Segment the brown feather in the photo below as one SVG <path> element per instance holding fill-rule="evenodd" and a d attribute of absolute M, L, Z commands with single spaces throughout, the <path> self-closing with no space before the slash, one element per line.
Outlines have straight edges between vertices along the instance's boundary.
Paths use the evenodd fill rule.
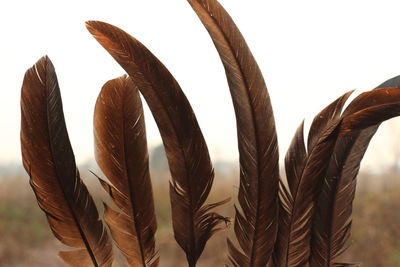
<path fill-rule="evenodd" d="M 56 75 L 53 65 L 48 57 L 43 57 L 31 68 L 25 74 L 21 95 L 21 147 L 24 166 L 30 177 L 30 183 L 35 193 L 39 206 L 46 214 L 50 227 L 54 234 L 61 242 L 78 250 L 60 252 L 60 257 L 71 266 L 111 266 L 113 258 L 112 253 L 112 246 L 105 228 L 99 217 L 98 212 L 91 196 L 80 178 L 75 162 L 74 156 L 68 136 L 63 113 L 60 93 Z"/>
<path fill-rule="evenodd" d="M 235 231 L 241 250 L 237 249 L 230 240 L 228 241 L 231 263 L 236 266 L 266 266 L 273 250 L 277 229 L 278 199 L 279 170 L 278 159 L 278 145 L 272 108 L 266 86 L 261 72 L 242 35 L 229 15 L 216 0 L 187 0 L 191 5 L 208 31 L 219 53 L 225 69 L 236 114 L 237 130 L 241 169 L 240 174 L 240 184 L 238 197 L 241 211 L 236 208 Z"/>
<path fill-rule="evenodd" d="M 283 185 L 281 186 L 280 199 L 280 211 L 278 237 L 274 253 L 273 261 L 275 266 L 303 266 L 307 264 L 310 251 L 311 221 L 316 200 L 318 193 L 318 185 L 322 179 L 326 170 L 330 155 L 336 140 L 341 111 L 345 102 L 352 92 L 348 92 L 321 111 L 314 119 L 309 132 L 308 149 L 306 152 L 304 141 L 303 132 L 303 123 L 301 124 L 296 133 L 285 157 L 285 165 L 288 184 L 288 189 Z"/>
<path fill-rule="evenodd" d="M 189 266 L 194 266 L 201 254 L 207 241 L 218 229 L 219 224 L 227 219 L 209 210 L 216 205 L 204 205 L 212 186 L 214 175 L 206 144 L 190 104 L 176 81 L 163 64 L 141 43 L 117 27 L 101 22 L 87 22 L 87 28 L 99 42 L 129 74 L 149 105 L 160 131 L 166 151 L 172 178 L 170 185 L 170 190 L 174 232 L 176 241 L 186 253 Z"/>
<path fill-rule="evenodd" d="M 155 240 L 154 236 L 157 227 L 154 207 L 154 203 L 150 176 L 145 124 L 143 110 L 139 94 L 132 80 L 126 75 L 119 78 L 109 81 L 103 86 L 96 103 L 94 118 L 95 148 L 96 159 L 101 169 L 110 181 L 111 185 L 102 180 L 102 185 L 110 195 L 120 212 L 115 211 L 106 205 L 105 214 L 105 219 L 111 230 L 112 235 L 118 247 L 126 258 L 130 266 L 140 266 L 149 267 L 158 266 L 159 258 L 155 250 Z"/>
<path fill-rule="evenodd" d="M 399 110 L 400 90 L 396 88 L 389 88 L 385 89 L 377 89 L 362 94 L 353 100 L 343 114 L 343 120 L 340 127 L 340 136 L 335 147 L 327 174 L 321 189 L 313 230 L 313 241 L 312 252 L 310 261 L 312 266 L 332 266 L 335 259 L 348 247 L 346 244 L 350 237 L 352 205 L 355 194 L 356 182 L 356 177 L 358 173 L 361 161 L 367 149 L 369 142 L 376 131 L 381 122 L 394 116 L 399 115 Z"/>

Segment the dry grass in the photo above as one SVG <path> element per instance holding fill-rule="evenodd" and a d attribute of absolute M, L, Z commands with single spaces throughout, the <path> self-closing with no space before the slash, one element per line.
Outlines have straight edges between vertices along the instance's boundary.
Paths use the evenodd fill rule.
<path fill-rule="evenodd" d="M 350 248 L 341 259 L 362 262 L 364 267 L 381 266 L 391 267 L 400 266 L 400 212 L 400 183 L 394 175 L 385 175 L 385 177 L 364 176 L 360 178 L 360 184 L 355 204 L 352 244 Z M 57 252 L 65 247 L 53 237 L 43 214 L 37 204 L 26 177 L 0 178 L 0 266 L 32 267 L 41 266 L 65 266 L 57 259 Z M 170 217 L 170 208 L 167 183 L 160 183 L 154 189 L 156 204 L 158 224 L 157 241 L 162 259 L 161 266 L 186 266 L 184 254 L 174 242 Z M 204 253 L 199 262 L 198 267 L 213 266 L 224 266 L 226 259 L 226 237 L 231 231 L 220 233 L 208 243 Z M 218 179 L 211 195 L 211 200 L 220 200 L 227 197 L 234 197 L 237 189 L 236 179 Z M 101 198 L 107 199 L 106 195 L 102 192 L 96 181 L 92 179 L 85 179 L 90 190 L 99 204 Z M 220 210 L 224 215 L 233 216 L 232 202 Z M 123 266 L 123 258 L 119 257 L 115 266 Z"/>

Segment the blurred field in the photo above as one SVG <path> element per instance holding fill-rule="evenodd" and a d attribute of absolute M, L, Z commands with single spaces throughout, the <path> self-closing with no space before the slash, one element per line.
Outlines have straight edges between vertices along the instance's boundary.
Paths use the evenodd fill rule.
<path fill-rule="evenodd" d="M 359 179 L 359 186 L 355 203 L 352 242 L 351 246 L 342 259 L 351 261 L 362 262 L 364 267 L 372 267 L 381 266 L 390 267 L 400 266 L 400 181 L 394 174 L 375 176 L 363 174 Z M 37 205 L 33 194 L 30 188 L 27 177 L 6 177 L 0 179 L 0 266 L 32 267 L 41 266 L 65 266 L 57 259 L 57 252 L 65 247 L 53 238 L 44 215 Z M 159 182 L 155 185 L 154 192 L 156 203 L 158 224 L 157 241 L 161 256 L 161 266 L 185 266 L 184 255 L 174 241 L 172 233 L 168 192 L 168 184 L 164 182 Z M 226 261 L 226 236 L 232 232 L 232 229 L 219 233 L 208 244 L 204 253 L 199 262 L 198 266 L 223 266 Z M 216 185 L 212 192 L 211 200 L 219 200 L 229 197 L 235 198 L 237 190 L 236 180 L 217 176 Z M 97 182 L 86 173 L 83 176 L 97 202 L 101 213 L 103 212 L 100 204 L 102 199 L 108 200 L 107 196 L 103 193 Z M 232 216 L 233 207 L 232 202 L 220 210 L 223 215 Z M 122 257 L 117 256 L 118 260 L 115 266 L 124 266 Z M 167 177 L 162 178 L 166 181 Z"/>

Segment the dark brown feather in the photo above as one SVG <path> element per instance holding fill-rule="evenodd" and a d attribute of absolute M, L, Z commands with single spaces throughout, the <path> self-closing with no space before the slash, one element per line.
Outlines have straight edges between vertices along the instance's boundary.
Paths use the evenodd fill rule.
<path fill-rule="evenodd" d="M 278 159 L 278 146 L 273 113 L 267 89 L 261 72 L 242 35 L 229 15 L 216 0 L 187 0 L 191 5 L 208 31 L 219 53 L 225 69 L 236 114 L 237 130 L 241 169 L 240 174 L 240 184 L 238 198 L 241 209 L 236 208 L 235 227 L 235 233 L 241 249 L 237 249 L 232 242 L 228 241 L 231 263 L 236 266 L 266 266 L 273 250 L 277 229 L 278 199 L 279 170 Z"/>
<path fill-rule="evenodd" d="M 206 144 L 190 104 L 176 81 L 163 64 L 141 43 L 117 27 L 101 22 L 87 22 L 87 28 L 99 42 L 129 74 L 149 105 L 160 131 L 166 151 L 172 178 L 170 185 L 170 190 L 174 232 L 177 242 L 186 253 L 189 266 L 194 266 L 201 254 L 208 239 L 219 229 L 218 225 L 227 219 L 209 210 L 216 205 L 204 205 L 212 186 L 214 175 Z"/>
<path fill-rule="evenodd" d="M 338 128 L 340 121 L 340 114 L 345 102 L 352 92 L 348 92 L 321 111 L 314 119 L 309 132 L 308 147 L 308 152 L 305 148 L 303 133 L 303 123 L 298 129 L 285 157 L 285 163 L 288 185 L 288 189 L 283 185 L 281 186 L 280 199 L 280 211 L 278 237 L 275 248 L 273 260 L 275 266 L 305 266 L 308 262 L 308 258 L 310 251 L 311 223 L 320 184 L 324 176 L 330 156 L 338 135 Z"/>
<path fill-rule="evenodd" d="M 103 86 L 96 103 L 94 118 L 95 148 L 96 159 L 101 169 L 112 185 L 102 181 L 103 186 L 109 194 L 120 211 L 115 211 L 106 205 L 105 214 L 105 219 L 111 230 L 112 235 L 118 247 L 126 258 L 130 266 L 138 266 L 149 267 L 158 266 L 159 258 L 155 250 L 155 240 L 154 236 L 157 228 L 149 169 L 149 164 L 144 115 L 139 93 L 131 79 L 126 75 L 119 78 L 109 81 Z"/>
<path fill-rule="evenodd" d="M 74 156 L 69 140 L 64 118 L 59 88 L 54 68 L 48 57 L 43 57 L 31 68 L 25 74 L 21 95 L 21 147 L 24 166 L 30 177 L 30 183 L 35 193 L 39 206 L 46 214 L 50 227 L 54 234 L 61 242 L 78 250 L 60 252 L 60 257 L 71 266 L 111 266 L 113 260 L 111 243 L 106 230 L 99 218 L 98 212 L 91 196 L 80 178 L 75 162 Z"/>
<path fill-rule="evenodd" d="M 348 247 L 346 244 L 350 237 L 351 223 L 352 205 L 355 194 L 356 184 L 356 177 L 358 173 L 361 161 L 367 149 L 369 142 L 376 131 L 381 122 L 399 114 L 400 89 L 394 88 L 388 88 L 386 89 L 377 89 L 361 94 L 353 100 L 343 114 L 343 120 L 340 127 L 340 137 L 337 142 L 321 191 L 318 202 L 318 206 L 315 218 L 313 230 L 313 241 L 312 252 L 310 261 L 312 266 L 332 266 L 335 259 Z"/>

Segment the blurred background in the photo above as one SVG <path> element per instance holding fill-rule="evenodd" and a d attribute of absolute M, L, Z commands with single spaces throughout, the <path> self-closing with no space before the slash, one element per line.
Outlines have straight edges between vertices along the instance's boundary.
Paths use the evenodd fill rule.
<path fill-rule="evenodd" d="M 209 148 L 216 172 L 216 179 L 210 200 L 219 200 L 231 196 L 233 201 L 220 209 L 223 214 L 232 216 L 238 185 L 238 157 L 234 114 L 222 64 L 206 31 L 186 1 L 138 0 L 94 1 L 81 1 L 73 0 L 68 2 L 15 0 L 0 2 L 0 112 L 0 266 L 62 266 L 56 255 L 63 246 L 53 238 L 44 216 L 37 205 L 26 174 L 21 167 L 19 136 L 20 113 L 19 108 L 20 89 L 24 72 L 42 56 L 48 54 L 55 66 L 59 80 L 68 130 L 82 176 L 98 203 L 108 199 L 88 170 L 99 172 L 93 158 L 93 137 L 92 120 L 94 105 L 101 86 L 108 80 L 124 74 L 122 70 L 85 29 L 84 22 L 88 20 L 102 20 L 120 27 L 140 40 L 165 64 L 181 85 L 195 112 Z M 275 113 L 281 156 L 282 160 L 295 130 L 302 120 L 306 121 L 305 134 L 315 114 L 339 96 L 350 90 L 357 89 L 355 94 L 371 89 L 388 79 L 400 74 L 400 42 L 398 12 L 400 5 L 398 1 L 337 0 L 333 2 L 313 0 L 260 1 L 256 0 L 236 1 L 220 0 L 237 24 L 247 41 L 265 76 Z M 371 143 L 362 165 L 355 204 L 352 243 L 343 260 L 364 262 L 363 266 L 400 266 L 400 212 L 400 120 L 394 119 L 383 124 Z M 159 229 L 157 239 L 162 259 L 162 266 L 183 266 L 184 255 L 173 241 L 168 193 L 168 169 L 158 130 L 147 107 L 145 111 Z M 208 244 L 198 266 L 223 266 L 226 259 L 226 236 L 232 234 L 230 230 L 219 234 Z"/>
<path fill-rule="evenodd" d="M 362 172 L 359 176 L 359 180 L 353 215 L 353 227 L 350 247 L 340 260 L 350 262 L 363 262 L 362 266 L 371 267 L 384 266 L 391 267 L 400 266 L 400 230 L 399 226 L 400 218 L 400 173 L 391 170 L 387 170 L 376 174 L 368 172 Z M 0 266 L 34 267 L 51 266 L 66 266 L 57 257 L 58 251 L 67 248 L 54 238 L 49 228 L 44 214 L 38 207 L 25 173 L 19 168 L 1 168 L 0 189 Z M 162 145 L 151 150 L 150 157 L 152 177 L 158 227 L 156 238 L 161 257 L 161 266 L 172 267 L 187 266 L 184 254 L 174 240 L 171 220 L 168 186 L 169 173 L 164 151 Z M 236 163 L 215 161 L 216 179 L 209 199 L 210 203 L 230 197 L 234 200 L 237 196 L 238 180 L 238 167 Z M 227 236 L 232 236 L 233 227 L 226 231 L 218 233 L 208 242 L 205 250 L 198 263 L 199 267 L 218 266 L 224 266 L 227 261 L 227 253 L 226 240 Z M 87 170 L 92 170 L 100 175 L 100 172 L 93 161 L 80 165 L 81 174 L 96 202 L 101 214 L 103 213 L 103 206 L 101 200 L 109 202 L 110 200 L 97 181 Z M 217 210 L 225 216 L 234 217 L 233 200 Z M 114 267 L 125 266 L 123 258 L 117 254 L 117 261 Z M 118 254 L 117 249 L 113 251 Z"/>

